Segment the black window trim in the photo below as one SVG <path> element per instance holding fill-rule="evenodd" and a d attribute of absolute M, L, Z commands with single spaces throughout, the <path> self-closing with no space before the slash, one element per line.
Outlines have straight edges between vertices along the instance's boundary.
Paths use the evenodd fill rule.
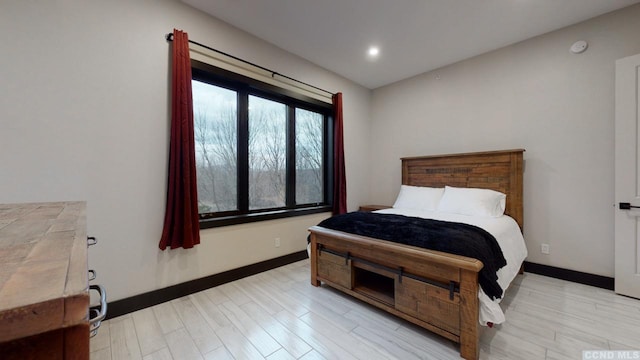
<path fill-rule="evenodd" d="M 220 212 L 214 215 L 204 214 L 200 216 L 200 229 L 212 228 L 247 223 L 329 212 L 332 210 L 333 192 L 333 156 L 331 156 L 333 147 L 333 121 L 334 117 L 332 105 L 290 90 L 282 88 L 192 59 L 192 78 L 201 81 L 233 90 L 243 92 L 246 96 L 239 96 L 238 112 L 246 112 L 247 106 L 243 102 L 248 100 L 248 95 L 253 95 L 286 104 L 290 112 L 295 111 L 293 107 L 316 112 L 323 113 L 326 128 L 323 155 L 326 168 L 323 172 L 325 191 L 323 195 L 324 199 L 323 204 L 299 204 L 285 208 L 248 210 L 248 194 L 244 194 L 239 190 L 239 210 Z M 241 158 L 246 159 L 245 154 L 248 150 L 239 146 L 238 181 L 238 189 L 248 189 L 247 179 L 248 164 L 241 163 Z M 290 204 L 295 197 L 295 174 L 286 174 L 288 187 L 286 204 Z M 289 137 L 286 141 L 295 143 L 295 131 L 288 131 Z M 287 151 L 287 160 L 295 162 L 295 153 Z M 245 120 L 248 114 L 242 113 L 238 117 Z M 240 120 L 239 126 L 249 126 Z M 239 137 L 243 132 L 238 128 Z M 239 145 L 244 142 L 239 139 Z"/>

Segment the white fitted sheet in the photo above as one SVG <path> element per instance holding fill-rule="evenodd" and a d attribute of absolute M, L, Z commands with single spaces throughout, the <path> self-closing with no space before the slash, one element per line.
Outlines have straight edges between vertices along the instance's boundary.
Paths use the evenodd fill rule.
<path fill-rule="evenodd" d="M 379 213 L 394 214 L 455 222 L 474 225 L 484 229 L 495 237 L 502 251 L 507 263 L 504 267 L 498 270 L 498 283 L 504 292 L 518 273 L 521 265 L 527 255 L 527 250 L 522 233 L 516 221 L 512 218 L 505 215 L 496 218 L 490 217 L 479 217 L 432 211 L 392 208 L 375 211 Z M 499 304 L 502 299 L 491 300 L 480 288 L 478 296 L 480 301 L 479 321 L 481 325 L 486 326 L 488 322 L 499 324 L 505 322 L 505 316 Z"/>

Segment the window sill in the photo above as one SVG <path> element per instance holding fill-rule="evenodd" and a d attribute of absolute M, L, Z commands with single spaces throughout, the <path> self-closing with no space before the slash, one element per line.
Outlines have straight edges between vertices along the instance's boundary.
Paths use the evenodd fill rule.
<path fill-rule="evenodd" d="M 249 214 L 229 216 L 225 217 L 204 219 L 200 221 L 200 229 L 204 229 L 234 225 L 255 222 L 270 220 L 293 217 L 326 212 L 330 212 L 332 210 L 330 206 L 318 206 L 316 207 L 296 209 L 279 210 L 275 211 Z"/>

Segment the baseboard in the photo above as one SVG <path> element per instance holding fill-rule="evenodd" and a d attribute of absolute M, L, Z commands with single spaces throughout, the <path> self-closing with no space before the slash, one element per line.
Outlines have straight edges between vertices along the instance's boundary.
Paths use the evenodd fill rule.
<path fill-rule="evenodd" d="M 210 288 L 285 265 L 308 258 L 306 250 L 234 269 L 202 278 L 189 281 L 168 287 L 137 295 L 108 303 L 107 319 L 116 317 L 178 298 Z"/>
<path fill-rule="evenodd" d="M 108 303 L 107 319 L 116 317 L 178 298 L 213 287 L 237 280 L 285 265 L 308 258 L 306 250 L 294 253 L 216 274 L 145 293 Z M 613 278 L 529 262 L 524 261 L 524 271 L 527 272 L 588 285 L 610 290 L 614 290 L 614 282 Z"/>
<path fill-rule="evenodd" d="M 610 290 L 614 290 L 614 278 L 571 270 L 545 265 L 533 263 L 525 261 L 524 264 L 524 271 L 527 272 L 546 276 L 588 285 Z"/>

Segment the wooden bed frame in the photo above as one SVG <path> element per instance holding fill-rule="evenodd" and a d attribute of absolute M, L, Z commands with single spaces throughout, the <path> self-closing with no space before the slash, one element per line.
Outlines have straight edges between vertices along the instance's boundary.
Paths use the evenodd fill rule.
<path fill-rule="evenodd" d="M 460 344 L 460 355 L 466 359 L 477 359 L 479 352 L 479 324 L 478 273 L 483 266 L 482 262 L 476 259 L 415 247 L 313 226 L 309 230 L 311 234 L 311 285 L 320 286 L 321 282 Z M 522 230 L 523 222 L 522 182 L 523 166 L 523 149 L 512 150 L 402 158 L 402 184 L 408 185 L 438 187 L 449 186 L 493 189 L 507 194 L 505 213 L 514 218 Z"/>

